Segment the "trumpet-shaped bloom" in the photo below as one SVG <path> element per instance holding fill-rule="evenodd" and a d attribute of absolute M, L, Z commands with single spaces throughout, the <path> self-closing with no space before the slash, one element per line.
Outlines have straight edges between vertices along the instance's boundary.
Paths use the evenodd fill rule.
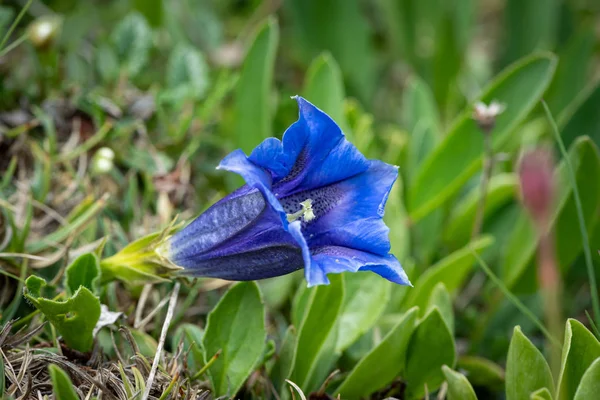
<path fill-rule="evenodd" d="M 190 275 L 212 277 L 230 280 L 253 280 L 283 275 L 303 268 L 309 286 L 329 283 L 327 273 L 353 272 L 365 270 L 372 271 L 393 282 L 410 286 L 408 278 L 395 257 L 390 254 L 389 230 L 382 219 L 387 198 L 398 173 L 397 168 L 377 160 L 366 159 L 345 137 L 338 125 L 326 114 L 301 97 L 296 97 L 299 108 L 299 119 L 286 130 L 281 141 L 274 138 L 267 139 L 255 148 L 249 156 L 237 149 L 223 159 L 218 168 L 237 173 L 244 178 L 247 184 L 221 200 L 168 240 L 163 255 Z"/>

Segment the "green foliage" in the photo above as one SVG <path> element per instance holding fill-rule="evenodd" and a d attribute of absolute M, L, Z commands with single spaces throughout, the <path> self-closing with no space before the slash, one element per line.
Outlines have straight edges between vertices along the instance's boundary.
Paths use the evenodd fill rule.
<path fill-rule="evenodd" d="M 257 285 L 253 282 L 236 284 L 227 292 L 208 316 L 206 330 L 202 339 L 205 363 L 218 352 L 222 352 L 219 357 L 208 370 L 214 392 L 218 396 L 235 394 L 256 366 L 263 352 L 266 338 L 264 305 Z"/>
<path fill-rule="evenodd" d="M 59 367 L 53 364 L 48 366 L 48 370 L 51 378 L 54 395 L 57 400 L 78 400 L 79 398 L 74 388 L 74 386 L 71 380 L 65 371 L 64 371 Z"/>
<path fill-rule="evenodd" d="M 173 336 L 172 348 L 176 348 L 181 343 L 183 343 L 184 351 L 188 351 L 187 363 L 190 374 L 195 375 L 205 365 L 204 356 L 204 351 L 202 345 L 202 340 L 205 332 L 197 326 L 192 324 L 187 323 L 179 326 Z"/>
<path fill-rule="evenodd" d="M 539 389 L 545 388 L 549 388 L 550 392 L 554 392 L 554 384 L 551 372 L 549 367 L 541 352 L 532 344 L 522 332 L 519 326 L 514 329 L 508 352 L 508 356 L 506 368 L 506 396 L 507 400 L 517 400 L 529 398 L 530 394 Z"/>
<path fill-rule="evenodd" d="M 141 72 L 148 62 L 150 52 L 152 45 L 152 31 L 144 17 L 138 13 L 132 12 L 121 21 L 116 27 L 111 36 L 118 57 L 121 70 L 133 78 Z"/>
<path fill-rule="evenodd" d="M 588 368 L 583 376 L 575 394 L 574 399 L 577 400 L 591 399 L 596 396 L 600 388 L 600 358 L 594 361 Z"/>
<path fill-rule="evenodd" d="M 79 257 L 71 264 L 66 268 L 65 275 L 66 280 L 65 284 L 69 295 L 72 295 L 82 286 L 88 289 L 92 292 L 95 292 L 95 286 L 100 277 L 100 272 L 99 261 L 97 255 L 93 253 L 87 253 Z"/>
<path fill-rule="evenodd" d="M 445 365 L 441 368 L 448 384 L 448 400 L 477 400 L 476 395 L 471 385 L 467 379 L 463 374 L 459 373 Z"/>

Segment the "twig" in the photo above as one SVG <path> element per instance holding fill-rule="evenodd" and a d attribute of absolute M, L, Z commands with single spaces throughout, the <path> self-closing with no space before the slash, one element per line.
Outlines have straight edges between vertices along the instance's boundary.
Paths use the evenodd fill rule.
<path fill-rule="evenodd" d="M 146 284 L 144 286 L 139 299 L 136 309 L 135 315 L 134 328 L 138 329 L 141 319 L 142 321 L 142 315 L 147 299 L 152 287 L 152 284 Z"/>
<path fill-rule="evenodd" d="M 600 303 L 594 268 L 592 258 L 588 235 L 583 212 L 581 200 L 577 184 L 575 172 L 569 156 L 562 139 L 557 125 L 545 101 L 542 99 L 542 104 L 553 131 L 556 140 L 564 160 L 567 167 L 569 179 L 572 187 L 581 234 L 584 253 L 590 287 L 591 292 L 592 304 L 596 324 L 600 323 Z"/>
<path fill-rule="evenodd" d="M 153 362 L 143 395 L 141 400 L 147 400 L 149 396 L 158 366 L 171 320 L 173 316 L 181 283 L 176 282 L 170 297 L 169 305 L 163 326 Z"/>

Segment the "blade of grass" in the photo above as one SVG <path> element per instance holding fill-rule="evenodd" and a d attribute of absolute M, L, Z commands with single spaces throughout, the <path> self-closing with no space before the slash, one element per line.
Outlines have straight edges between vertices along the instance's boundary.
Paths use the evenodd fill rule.
<path fill-rule="evenodd" d="M 498 287 L 514 306 L 535 324 L 546 337 L 549 340 L 556 346 L 561 347 L 560 342 L 550 334 L 541 321 L 517 298 L 503 283 L 493 272 L 484 260 L 477 254 L 475 250 L 471 249 L 472 253 L 478 262 L 480 266 L 492 282 Z"/>
<path fill-rule="evenodd" d="M 30 6 L 32 4 L 33 0 L 28 0 L 28 1 L 23 8 L 9 29 L 4 36 L 2 40 L 2 42 L 0 42 L 0 49 L 4 48 L 5 44 L 20 21 Z"/>
<path fill-rule="evenodd" d="M 546 102 L 542 100 L 542 104 L 563 158 L 567 167 L 569 180 L 572 187 L 581 234 L 584 253 L 590 287 L 594 316 L 596 326 L 600 321 L 600 302 L 598 292 L 597 285 L 589 241 L 588 233 L 586 228 L 581 199 L 577 185 L 575 171 L 572 164 L 563 141 L 560 135 L 559 129 Z"/>

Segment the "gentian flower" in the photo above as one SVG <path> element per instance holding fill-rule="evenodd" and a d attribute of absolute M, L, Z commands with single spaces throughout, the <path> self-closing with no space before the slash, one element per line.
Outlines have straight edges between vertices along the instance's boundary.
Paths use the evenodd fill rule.
<path fill-rule="evenodd" d="M 387 198 L 398 174 L 397 167 L 375 160 L 366 159 L 355 146 L 346 140 L 339 126 L 326 114 L 301 97 L 296 97 L 299 108 L 299 119 L 286 130 L 281 141 L 275 138 L 267 138 L 247 156 L 242 150 L 234 151 L 224 158 L 217 168 L 237 173 L 244 178 L 246 185 L 220 200 L 183 229 L 167 239 L 160 250 L 161 255 L 183 269 L 185 274 L 231 280 L 253 280 L 279 276 L 304 268 L 308 286 L 328 284 L 327 274 L 348 271 L 372 271 L 393 282 L 406 285 L 410 283 L 398 260 L 390 253 L 389 230 L 382 219 Z"/>

